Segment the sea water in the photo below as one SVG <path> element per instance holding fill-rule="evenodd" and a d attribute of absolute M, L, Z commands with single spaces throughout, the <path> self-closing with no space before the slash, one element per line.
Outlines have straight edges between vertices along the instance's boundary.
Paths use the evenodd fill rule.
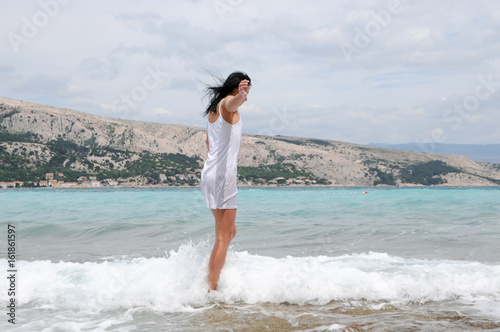
<path fill-rule="evenodd" d="M 208 292 L 207 266 L 214 239 L 214 221 L 210 210 L 205 207 L 200 188 L 130 189 L 29 189 L 0 191 L 0 264 L 3 276 L 0 285 L 0 302 L 4 312 L 0 319 L 0 331 L 399 331 L 500 330 L 500 188 L 325 188 L 240 188 L 238 197 L 237 234 L 229 250 L 217 291 Z M 7 307 L 9 300 L 7 225 L 14 226 L 16 231 L 16 325 L 8 322 Z"/>

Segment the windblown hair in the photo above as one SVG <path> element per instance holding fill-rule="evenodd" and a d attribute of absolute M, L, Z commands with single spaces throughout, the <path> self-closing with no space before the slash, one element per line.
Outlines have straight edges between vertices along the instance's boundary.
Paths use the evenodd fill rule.
<path fill-rule="evenodd" d="M 210 113 L 216 113 L 216 109 L 219 102 L 228 95 L 232 93 L 234 89 L 238 89 L 240 82 L 246 79 L 249 81 L 249 85 L 251 85 L 251 81 L 250 77 L 246 74 L 242 72 L 234 72 L 228 76 L 226 80 L 225 80 L 219 76 L 212 75 L 218 82 L 219 80 L 219 85 L 213 86 L 207 86 L 205 96 L 208 96 L 209 100 L 209 103 L 203 115 L 206 116 Z"/>

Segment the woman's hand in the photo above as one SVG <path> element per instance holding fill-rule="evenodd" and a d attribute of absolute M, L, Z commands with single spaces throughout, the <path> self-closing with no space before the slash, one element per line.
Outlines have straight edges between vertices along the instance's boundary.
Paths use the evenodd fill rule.
<path fill-rule="evenodd" d="M 249 82 L 248 80 L 242 80 L 239 85 L 238 90 L 239 93 L 246 97 L 250 89 Z"/>

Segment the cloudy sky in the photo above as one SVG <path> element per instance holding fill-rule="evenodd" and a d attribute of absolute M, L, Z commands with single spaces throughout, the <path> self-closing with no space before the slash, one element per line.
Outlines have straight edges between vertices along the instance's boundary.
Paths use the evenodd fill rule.
<path fill-rule="evenodd" d="M 372 143 L 500 143 L 500 2 L 496 0 L 385 0 L 379 1 L 327 0 L 321 1 L 277 0 L 273 1 L 251 0 L 86 0 L 3 1 L 0 16 L 0 96 L 74 109 L 106 117 L 205 126 L 207 120 L 201 116 L 206 104 L 203 94 L 204 83 L 214 83 L 210 73 L 226 76 L 236 70 L 246 71 L 252 79 L 253 86 L 248 101 L 241 109 L 245 133 L 298 136 L 331 139 L 363 144 Z"/>

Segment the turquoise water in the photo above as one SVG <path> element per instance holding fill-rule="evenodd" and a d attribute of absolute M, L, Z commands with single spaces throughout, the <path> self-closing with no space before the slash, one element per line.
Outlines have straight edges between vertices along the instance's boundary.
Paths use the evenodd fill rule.
<path fill-rule="evenodd" d="M 500 188 L 243 188 L 239 190 L 239 207 L 236 222 L 238 233 L 232 245 L 221 278 L 219 291 L 207 295 L 206 268 L 214 236 L 214 225 L 211 211 L 205 208 L 200 188 L 136 189 L 88 189 L 0 190 L 0 226 L 5 235 L 0 242 L 0 262 L 7 271 L 7 224 L 16 225 L 19 274 L 18 321 L 14 329 L 3 320 L 0 327 L 19 331 L 114 330 L 118 331 L 297 330 L 303 331 L 396 330 L 500 329 Z M 7 303 L 7 284 L 0 284 L 0 302 Z"/>

